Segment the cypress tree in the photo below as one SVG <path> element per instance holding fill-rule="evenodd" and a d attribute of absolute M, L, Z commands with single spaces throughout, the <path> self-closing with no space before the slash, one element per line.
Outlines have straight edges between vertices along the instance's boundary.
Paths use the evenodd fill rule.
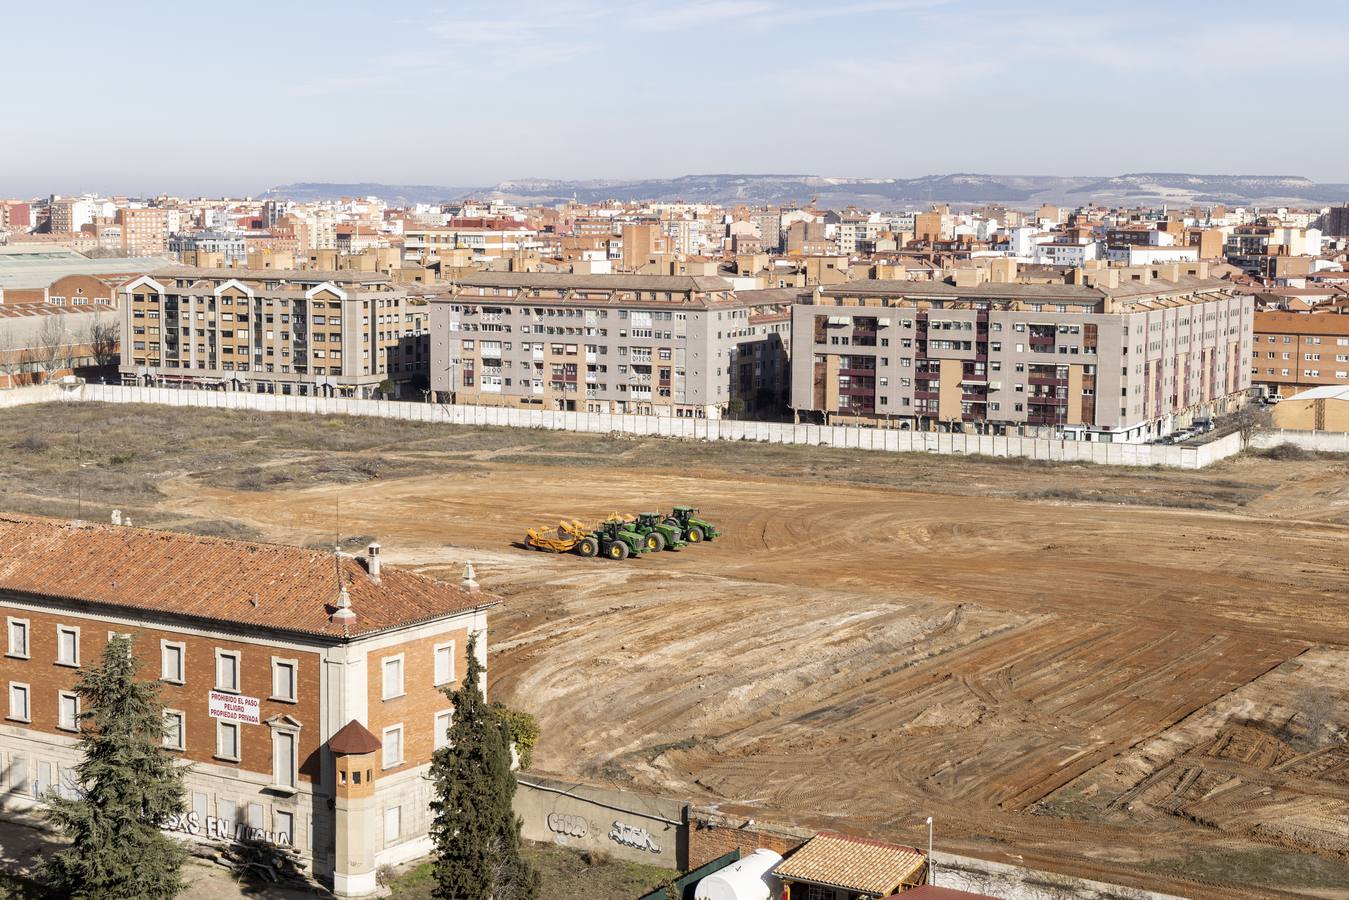
<path fill-rule="evenodd" d="M 539 895 L 540 875 L 520 854 L 520 820 L 511 808 L 517 782 L 512 772 L 508 724 L 489 707 L 479 687 L 482 669 L 476 655 L 477 633 L 470 636 L 466 674 L 455 690 L 446 690 L 454 709 L 447 745 L 436 751 L 430 771 L 434 786 L 432 837 L 435 848 L 433 871 L 436 886 L 434 896 L 443 900 L 533 900 Z"/>
<path fill-rule="evenodd" d="M 136 680 L 138 662 L 132 654 L 130 637 L 116 636 L 110 640 L 97 666 L 83 668 L 75 692 L 80 699 L 81 761 L 77 766 L 76 796 L 69 798 L 49 793 L 47 818 L 73 843 L 46 859 L 38 874 L 58 895 L 83 900 L 175 897 L 184 886 L 179 872 L 186 855 L 182 847 L 158 828 L 167 817 L 184 812 L 183 771 L 162 747 L 165 727 L 157 683 Z"/>

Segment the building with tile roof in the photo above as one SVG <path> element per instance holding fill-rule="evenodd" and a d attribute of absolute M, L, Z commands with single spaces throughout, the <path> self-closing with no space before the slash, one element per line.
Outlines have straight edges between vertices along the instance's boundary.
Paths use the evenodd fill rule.
<path fill-rule="evenodd" d="M 376 890 L 375 869 L 424 855 L 429 847 L 429 788 L 425 778 L 433 751 L 446 740 L 451 704 L 445 693 L 465 671 L 469 651 L 485 664 L 487 612 L 499 602 L 470 580 L 457 586 L 380 563 L 380 546 L 373 543 L 362 556 L 277 545 L 22 515 L 0 514 L 0 614 L 5 620 L 5 653 L 0 659 L 6 716 L 0 725 L 1 791 L 12 808 L 36 807 L 47 790 L 75 791 L 74 766 L 78 761 L 79 697 L 72 692 L 82 667 L 98 661 L 112 634 L 131 634 L 142 677 L 158 681 L 166 711 L 165 749 L 191 767 L 186 781 L 190 812 L 171 826 L 199 840 L 224 842 L 253 837 L 289 848 L 340 896 L 363 896 Z"/>
<path fill-rule="evenodd" d="M 772 871 L 784 884 L 784 900 L 852 900 L 887 897 L 923 883 L 927 868 L 926 856 L 915 848 L 830 832 L 821 832 L 777 865 Z"/>

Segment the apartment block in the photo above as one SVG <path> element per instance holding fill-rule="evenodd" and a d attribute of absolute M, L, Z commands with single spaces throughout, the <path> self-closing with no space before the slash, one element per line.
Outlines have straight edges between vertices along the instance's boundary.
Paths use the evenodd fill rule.
<path fill-rule="evenodd" d="M 1349 304 L 1341 303 L 1321 310 L 1306 312 L 1272 310 L 1256 312 L 1254 318 L 1254 339 L 1251 355 L 1251 380 L 1272 395 L 1287 396 L 1315 387 L 1327 385 L 1349 386 Z"/>
<path fill-rule="evenodd" d="M 1249 386 L 1254 300 L 1233 294 L 1228 283 L 1206 278 L 1203 266 L 1185 275 L 1174 265 L 1148 269 L 1105 269 L 1068 275 L 1061 283 L 977 283 L 866 281 L 822 288 L 793 309 L 792 406 L 805 418 L 926 430 L 1063 436 L 1089 440 L 1137 442 L 1163 436 L 1198 416 L 1227 410 Z"/>
<path fill-rule="evenodd" d="M 343 898 L 376 894 L 376 869 L 422 856 L 429 850 L 430 755 L 447 739 L 451 702 L 441 691 L 456 686 L 466 669 L 472 634 L 484 666 L 488 610 L 499 601 L 468 582 L 457 586 L 380 564 L 377 543 L 363 557 L 109 525 L 0 514 L 0 537 L 9 549 L 0 579 L 0 611 L 6 634 L 0 669 L 5 717 L 0 723 L 0 805 L 10 810 L 33 809 L 51 789 L 68 795 L 76 791 L 81 698 L 73 692 L 81 667 L 96 663 L 113 635 L 129 635 L 142 678 L 158 680 L 165 711 L 164 748 L 185 766 L 188 810 L 165 827 L 191 840 L 220 845 L 246 840 L 287 848 Z"/>
<path fill-rule="evenodd" d="M 127 255 L 136 256 L 162 255 L 168 251 L 168 239 L 171 232 L 170 223 L 172 210 L 157 208 L 123 208 L 118 210 L 117 221 L 121 228 L 122 248 Z"/>
<path fill-rule="evenodd" d="M 410 297 L 385 274 L 373 272 L 174 268 L 153 272 L 121 287 L 122 379 L 128 383 L 294 395 L 370 397 L 388 380 L 395 396 L 409 394 L 426 384 L 430 350 L 429 309 L 422 300 Z"/>
<path fill-rule="evenodd" d="M 430 387 L 443 402 L 609 413 L 649 414 L 715 419 L 730 411 L 749 411 L 773 399 L 763 392 L 764 365 L 785 365 L 788 325 L 771 317 L 788 313 L 794 293 L 760 292 L 738 297 L 724 278 L 700 276 L 585 275 L 536 273 L 474 273 L 430 293 L 433 366 Z"/>

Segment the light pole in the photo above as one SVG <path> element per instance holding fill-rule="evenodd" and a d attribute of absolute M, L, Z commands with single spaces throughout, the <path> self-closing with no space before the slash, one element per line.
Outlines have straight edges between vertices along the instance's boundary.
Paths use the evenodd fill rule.
<path fill-rule="evenodd" d="M 933 844 L 933 816 L 927 816 L 926 821 L 928 829 L 928 857 L 927 884 L 935 884 L 935 880 L 933 872 L 932 846 Z"/>

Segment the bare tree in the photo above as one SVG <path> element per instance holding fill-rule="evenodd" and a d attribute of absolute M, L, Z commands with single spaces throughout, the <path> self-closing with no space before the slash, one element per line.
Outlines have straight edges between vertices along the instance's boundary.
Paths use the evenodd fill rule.
<path fill-rule="evenodd" d="M 32 351 L 33 362 L 44 371 L 45 380 L 50 381 L 59 363 L 65 342 L 65 329 L 58 315 L 45 316 Z"/>
<path fill-rule="evenodd" d="M 116 365 L 119 361 L 119 351 L 120 333 L 119 324 L 116 320 L 104 321 L 100 318 L 95 319 L 89 326 L 86 342 L 97 366 Z"/>
<path fill-rule="evenodd" d="M 6 376 L 6 387 L 16 387 L 15 378 L 24 368 L 26 352 L 24 348 L 16 346 L 18 342 L 11 324 L 7 321 L 0 330 L 0 372 Z"/>

